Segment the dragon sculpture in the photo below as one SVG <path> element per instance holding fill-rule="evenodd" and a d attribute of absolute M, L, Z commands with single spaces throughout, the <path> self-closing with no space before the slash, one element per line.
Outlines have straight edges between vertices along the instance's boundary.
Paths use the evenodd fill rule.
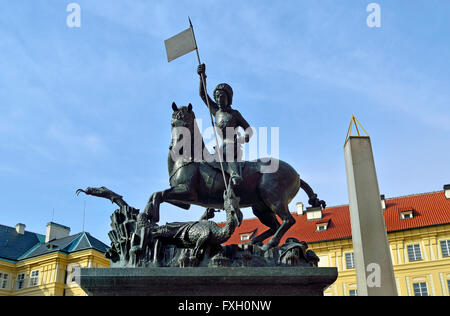
<path fill-rule="evenodd" d="M 220 255 L 223 249 L 220 245 L 227 241 L 242 222 L 243 216 L 239 206 L 240 198 L 236 196 L 231 185 L 223 194 L 226 217 L 226 223 L 219 225 L 209 219 L 214 218 L 215 209 L 208 208 L 199 221 L 169 223 L 162 226 L 157 225 L 148 215 L 130 206 L 124 201 L 122 196 L 104 187 L 97 188 L 77 189 L 76 194 L 84 193 L 88 195 L 104 198 L 121 207 L 111 215 L 111 225 L 112 229 L 109 233 L 112 247 L 106 252 L 106 257 L 119 266 L 144 266 L 153 265 L 160 266 L 168 265 L 170 260 L 165 260 L 163 253 L 172 246 L 186 251 L 183 253 L 191 253 L 191 257 L 178 260 L 184 264 L 197 266 L 208 249 L 210 255 Z"/>
<path fill-rule="evenodd" d="M 208 220 L 202 220 L 194 222 L 184 223 L 171 223 L 157 228 L 153 233 L 153 238 L 159 239 L 165 243 L 175 245 L 180 248 L 189 248 L 193 249 L 191 260 L 200 260 L 202 252 L 208 248 L 213 250 L 221 249 L 221 244 L 225 243 L 231 236 L 234 232 L 236 227 L 240 226 L 243 216 L 239 208 L 240 199 L 235 194 L 230 184 L 224 194 L 224 207 L 226 214 L 226 222 L 224 226 L 219 225 L 212 221 Z M 212 209 L 208 209 L 207 212 L 211 213 Z"/>

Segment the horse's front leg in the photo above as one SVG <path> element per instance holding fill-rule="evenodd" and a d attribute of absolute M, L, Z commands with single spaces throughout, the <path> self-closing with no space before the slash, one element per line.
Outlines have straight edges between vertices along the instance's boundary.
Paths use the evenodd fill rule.
<path fill-rule="evenodd" d="M 144 210 L 144 212 L 153 223 L 155 223 L 159 222 L 159 211 L 160 205 L 162 202 L 163 191 L 159 191 L 161 192 L 156 192 L 151 195 Z"/>
<path fill-rule="evenodd" d="M 197 200 L 197 192 L 190 186 L 185 184 L 181 184 L 169 189 L 160 192 L 156 192 L 150 197 L 144 212 L 148 214 L 152 218 L 152 222 L 158 223 L 160 218 L 159 214 L 160 204 L 164 202 L 186 203 L 188 204 Z"/>

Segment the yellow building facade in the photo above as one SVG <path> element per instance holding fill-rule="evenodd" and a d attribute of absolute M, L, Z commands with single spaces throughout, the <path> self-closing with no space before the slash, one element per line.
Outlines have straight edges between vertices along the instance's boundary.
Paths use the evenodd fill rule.
<path fill-rule="evenodd" d="M 87 233 L 83 232 L 72 236 L 61 235 L 49 240 L 49 227 L 47 231 L 47 236 L 21 231 L 16 226 L 16 229 L 0 225 L 0 243 L 8 245 L 0 249 L 0 296 L 85 296 L 86 294 L 79 286 L 77 282 L 77 271 L 81 268 L 95 268 L 110 267 L 109 260 L 104 257 L 107 246 Z M 15 259 L 13 254 L 18 254 L 24 250 L 25 252 Z M 49 223 L 56 227 L 61 225 Z M 25 249 L 30 245 L 32 245 L 30 249 Z M 39 241 L 33 245 L 34 240 Z"/>
<path fill-rule="evenodd" d="M 388 234 L 388 239 L 390 246 L 398 295 L 405 296 L 425 295 L 430 296 L 450 296 L 450 258 L 447 250 L 450 239 L 450 224 L 439 226 L 422 228 Z M 357 295 L 356 272 L 348 257 L 353 253 L 353 245 L 351 239 L 313 243 L 309 246 L 314 250 L 321 260 L 319 266 L 337 267 L 339 275 L 337 281 L 324 292 L 325 296 L 346 296 Z M 416 254 L 420 254 L 420 257 L 412 257 L 408 252 L 408 246 L 416 248 Z"/>

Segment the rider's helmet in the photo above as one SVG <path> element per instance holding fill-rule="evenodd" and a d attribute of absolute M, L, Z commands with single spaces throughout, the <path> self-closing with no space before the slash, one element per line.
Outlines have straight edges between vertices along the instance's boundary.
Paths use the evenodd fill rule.
<path fill-rule="evenodd" d="M 219 90 L 225 91 L 227 95 L 228 99 L 229 106 L 231 106 L 233 98 L 233 91 L 230 85 L 229 85 L 225 83 L 220 83 L 222 84 L 217 85 L 213 93 L 215 96 L 216 91 Z"/>

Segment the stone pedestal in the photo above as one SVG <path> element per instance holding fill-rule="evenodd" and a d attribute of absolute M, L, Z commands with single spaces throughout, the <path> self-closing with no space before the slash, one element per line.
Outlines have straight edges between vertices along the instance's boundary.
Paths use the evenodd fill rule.
<path fill-rule="evenodd" d="M 99 269 L 81 269 L 80 276 L 80 285 L 90 296 L 322 296 L 325 289 L 337 280 L 338 273 L 336 268 L 290 267 L 243 267 L 241 268 L 121 268 Z"/>

